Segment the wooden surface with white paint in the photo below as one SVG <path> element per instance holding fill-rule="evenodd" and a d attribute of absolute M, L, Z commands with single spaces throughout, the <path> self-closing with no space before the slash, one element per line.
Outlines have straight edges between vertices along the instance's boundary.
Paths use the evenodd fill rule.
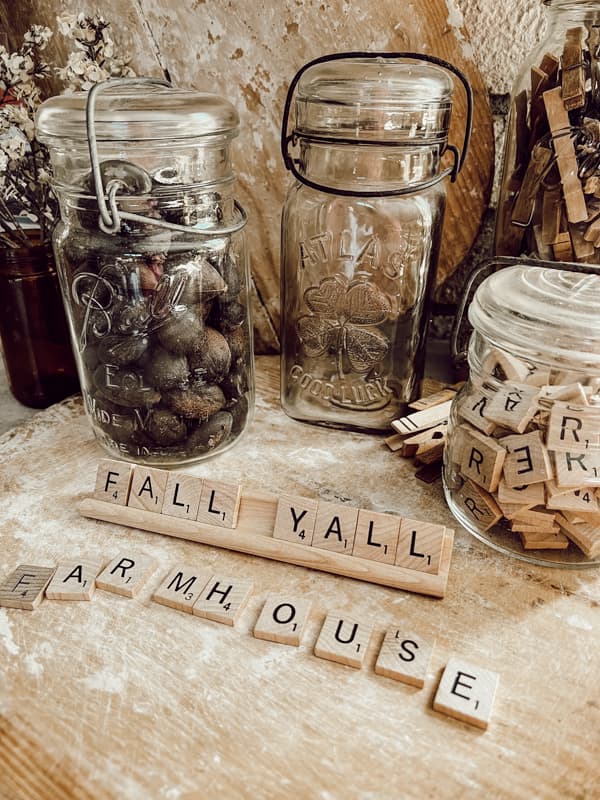
<path fill-rule="evenodd" d="M 90 602 L 45 601 L 33 612 L 0 608 L 0 798 L 12 800 L 50 798 L 200 800 L 206 798 L 367 798 L 461 800 L 468 798 L 596 798 L 600 744 L 600 572 L 536 568 L 498 554 L 458 528 L 447 596 L 440 600 L 80 517 L 76 505 L 93 490 L 97 460 L 102 456 L 76 400 L 46 410 L 0 438 L 0 577 L 21 563 L 54 565 L 61 559 L 102 557 L 106 562 L 127 549 L 153 557 L 161 566 L 134 600 L 98 590 Z M 285 418 L 277 401 L 277 361 L 259 358 L 257 416 L 247 435 L 231 451 L 187 470 L 194 475 L 241 483 L 250 489 L 317 497 L 454 527 L 439 486 L 415 482 L 412 465 L 388 450 L 380 437 L 310 427 Z M 181 563 L 254 582 L 253 594 L 235 629 L 154 603 L 150 596 L 171 568 Z M 432 704 L 442 670 L 452 656 L 501 675 L 490 727 L 485 733 L 433 711 Z M 375 674 L 374 665 L 385 629 L 401 627 L 436 643 L 423 690 Z M 314 657 L 312 651 L 327 612 L 341 612 L 375 627 L 362 671 Z M 313 607 L 300 649 L 257 639 L 251 634 L 268 593 L 308 599 Z"/>

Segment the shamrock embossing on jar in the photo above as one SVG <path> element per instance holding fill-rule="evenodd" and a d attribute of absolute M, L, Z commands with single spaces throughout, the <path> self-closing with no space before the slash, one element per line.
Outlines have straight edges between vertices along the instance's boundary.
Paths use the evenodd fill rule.
<path fill-rule="evenodd" d="M 385 430 L 417 395 L 423 371 L 430 292 L 435 276 L 445 201 L 444 177 L 455 178 L 463 163 L 471 131 L 468 123 L 462 153 L 447 144 L 453 88 L 451 72 L 462 81 L 471 108 L 471 93 L 467 80 L 454 67 L 436 58 L 414 54 L 343 53 L 320 58 L 304 66 L 293 79 L 288 92 L 282 128 L 282 155 L 295 180 L 288 192 L 282 218 L 281 280 L 282 284 L 281 365 L 281 397 L 284 410 L 293 418 L 312 423 L 363 430 Z M 447 149 L 454 155 L 454 166 L 441 170 L 440 160 Z M 293 130 L 288 134 L 288 120 L 294 106 Z"/>
<path fill-rule="evenodd" d="M 252 415 L 254 390 L 248 259 L 244 231 L 246 215 L 234 196 L 230 151 L 240 121 L 234 107 L 220 96 L 176 89 L 155 79 L 123 79 L 102 83 L 89 92 L 52 98 L 41 106 L 37 121 L 40 139 L 49 146 L 62 216 L 53 243 L 79 369 L 85 407 L 97 439 L 111 453 L 144 463 L 172 465 L 194 462 L 230 447 L 244 430 Z"/>

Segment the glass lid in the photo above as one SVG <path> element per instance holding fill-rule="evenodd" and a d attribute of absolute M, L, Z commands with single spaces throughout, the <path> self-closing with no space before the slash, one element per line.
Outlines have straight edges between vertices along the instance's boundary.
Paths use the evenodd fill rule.
<path fill-rule="evenodd" d="M 217 95 L 176 88 L 149 85 L 145 86 L 125 86 L 100 94 L 96 101 L 95 125 L 98 141 L 129 140 L 139 141 L 170 139 L 177 140 L 195 137 L 223 134 L 236 135 L 239 123 L 237 111 L 229 101 Z M 36 126 L 40 140 L 49 142 L 55 137 L 63 139 L 87 140 L 85 113 L 88 92 L 76 92 L 71 94 L 52 97 L 41 104 L 36 117 Z"/>
<path fill-rule="evenodd" d="M 302 135 L 326 135 L 331 137 L 393 141 L 412 141 L 419 139 L 439 141 L 446 139 L 450 122 L 453 81 L 446 71 L 429 63 L 406 59 L 360 58 L 347 58 L 315 65 L 306 70 L 298 84 L 296 100 L 296 132 Z"/>
<path fill-rule="evenodd" d="M 518 265 L 502 269 L 491 275 L 479 286 L 469 309 L 469 319 L 474 328 L 497 345 L 524 355 L 535 355 L 541 363 L 578 366 L 584 369 L 600 369 L 600 274 L 596 275 L 525 265 Z"/>

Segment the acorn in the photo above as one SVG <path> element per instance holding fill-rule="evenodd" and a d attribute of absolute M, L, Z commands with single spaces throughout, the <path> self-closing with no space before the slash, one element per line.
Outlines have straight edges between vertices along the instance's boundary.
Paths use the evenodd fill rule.
<path fill-rule="evenodd" d="M 99 359 L 106 364 L 114 364 L 118 366 L 129 364 L 140 359 L 147 349 L 149 344 L 149 338 L 143 335 L 122 337 L 114 335 L 110 335 L 102 338 L 97 348 Z"/>
<path fill-rule="evenodd" d="M 144 370 L 144 378 L 150 384 L 160 390 L 167 390 L 186 387 L 189 380 L 189 369 L 187 359 L 183 356 L 177 356 L 159 346 L 154 348 Z"/>
<path fill-rule="evenodd" d="M 187 310 L 170 317 L 157 331 L 159 342 L 170 352 L 181 356 L 193 350 L 204 340 L 204 322 L 193 310 Z"/>
<path fill-rule="evenodd" d="M 226 398 L 222 391 L 217 385 L 209 385 L 198 387 L 197 391 L 187 390 L 172 390 L 165 395 L 164 400 L 172 411 L 187 419 L 199 419 L 206 420 L 225 406 Z"/>
<path fill-rule="evenodd" d="M 194 449 L 210 450 L 214 449 L 225 441 L 230 435 L 233 423 L 233 417 L 228 411 L 219 411 L 212 416 L 204 423 L 198 426 L 188 437 L 186 444 L 189 448 Z"/>
<path fill-rule="evenodd" d="M 224 294 L 227 290 L 226 284 L 219 272 L 210 264 L 208 260 L 198 253 L 193 253 L 187 252 L 174 254 L 169 256 L 165 264 L 165 269 L 170 273 L 182 273 L 186 276 L 185 287 L 179 301 L 189 306 L 212 299 L 218 295 Z"/>
<path fill-rule="evenodd" d="M 209 382 L 218 383 L 228 374 L 231 364 L 231 350 L 224 336 L 213 328 L 206 327 L 203 339 L 197 343 L 193 350 L 188 354 L 188 362 L 193 378 L 199 379 Z"/>
<path fill-rule="evenodd" d="M 187 435 L 187 428 L 184 422 L 177 416 L 167 409 L 161 408 L 154 408 L 150 414 L 146 425 L 146 429 L 151 438 L 159 445 L 168 446 L 181 442 Z"/>

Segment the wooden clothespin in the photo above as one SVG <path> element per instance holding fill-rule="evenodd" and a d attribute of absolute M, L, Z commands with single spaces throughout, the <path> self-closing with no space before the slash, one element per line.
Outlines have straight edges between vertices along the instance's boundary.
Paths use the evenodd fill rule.
<path fill-rule="evenodd" d="M 562 57 L 562 97 L 565 109 L 569 111 L 582 107 L 585 103 L 585 64 L 583 56 L 583 28 L 579 27 L 567 30 Z"/>
<path fill-rule="evenodd" d="M 536 198 L 540 185 L 551 164 L 553 153 L 548 147 L 538 146 L 532 150 L 530 159 L 524 179 L 512 212 L 512 222 L 517 225 L 526 226 L 530 224 L 534 210 Z"/>

